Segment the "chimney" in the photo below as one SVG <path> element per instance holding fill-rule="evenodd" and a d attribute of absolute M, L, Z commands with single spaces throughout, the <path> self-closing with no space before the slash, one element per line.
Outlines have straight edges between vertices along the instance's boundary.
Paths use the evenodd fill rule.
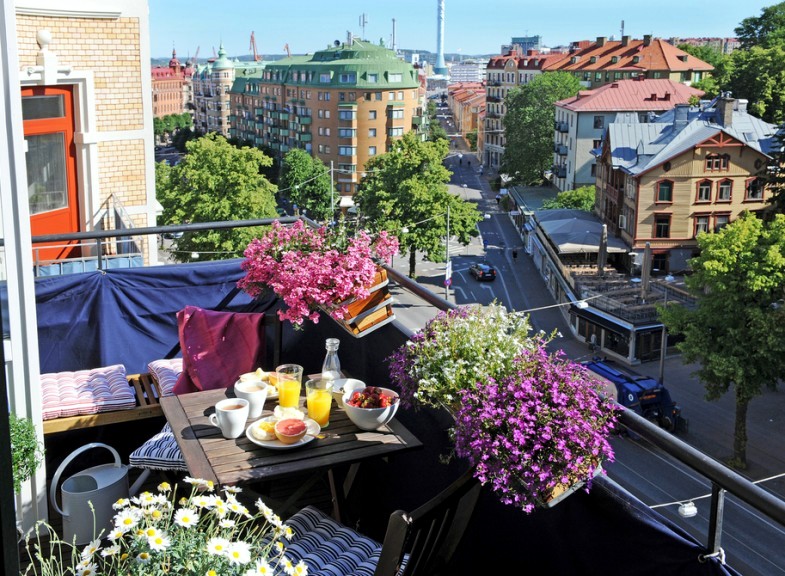
<path fill-rule="evenodd" d="M 652 36 L 652 35 L 648 34 L 650 35 L 644 35 L 643 38 L 643 46 L 648 46 L 651 44 Z"/>
<path fill-rule="evenodd" d="M 630 36 L 628 35 L 623 35 L 621 41 L 621 46 L 625 47 L 628 46 L 630 40 Z"/>
<path fill-rule="evenodd" d="M 747 114 L 747 110 L 748 100 L 744 99 L 738 99 L 737 102 L 737 111 L 743 114 Z"/>
<path fill-rule="evenodd" d="M 610 85 L 611 87 L 612 88 L 618 88 L 619 86 L 618 82 L 614 82 Z"/>
<path fill-rule="evenodd" d="M 653 101 L 657 101 L 657 95 L 656 93 L 652 93 L 650 97 L 650 100 Z"/>
<path fill-rule="evenodd" d="M 677 104 L 674 109 L 674 128 L 679 131 L 685 127 L 688 122 L 688 118 L 689 104 Z"/>
<path fill-rule="evenodd" d="M 605 37 L 597 37 L 597 38 L 596 42 L 597 46 L 601 47 L 605 45 L 607 38 Z"/>
<path fill-rule="evenodd" d="M 664 96 L 663 100 L 668 101 L 670 101 L 671 97 L 671 96 L 670 92 L 666 92 Z"/>
<path fill-rule="evenodd" d="M 732 126 L 732 118 L 735 101 L 736 100 L 726 95 L 722 95 L 717 102 L 717 123 L 722 126 L 727 128 Z"/>

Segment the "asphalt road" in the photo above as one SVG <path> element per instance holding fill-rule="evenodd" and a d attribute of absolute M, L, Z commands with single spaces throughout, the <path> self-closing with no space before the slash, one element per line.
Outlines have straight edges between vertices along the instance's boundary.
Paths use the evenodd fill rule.
<path fill-rule="evenodd" d="M 450 300 L 456 304 L 501 302 L 510 309 L 529 310 L 533 326 L 538 330 L 559 330 L 563 336 L 552 344 L 576 360 L 588 359 L 591 354 L 585 344 L 573 338 L 561 310 L 554 303 L 533 263 L 522 247 L 520 238 L 509 216 L 499 211 L 486 175 L 480 176 L 476 157 L 468 166 L 469 154 L 462 140 L 445 161 L 454 174 L 450 186 L 452 192 L 478 204 L 479 209 L 491 216 L 478 225 L 482 236 L 466 247 L 454 242 L 450 245 L 453 273 Z M 687 531 L 702 543 L 706 543 L 708 533 L 710 484 L 701 476 L 643 440 L 620 436 L 612 441 L 617 454 L 616 462 L 603 465 L 609 476 L 641 500 Z M 692 374 L 698 366 L 684 365 L 678 356 L 665 359 L 664 381 L 689 423 L 689 432 L 680 435 L 681 439 L 719 461 L 724 461 L 732 455 L 734 402 L 731 393 L 715 402 L 705 401 L 703 384 Z M 785 528 L 728 495 L 725 505 L 722 545 L 728 564 L 746 576 L 785 575 Z M 741 474 L 785 499 L 785 388 L 777 392 L 766 392 L 751 403 L 748 416 L 748 469 Z M 394 290 L 397 300 L 396 315 L 410 330 L 416 330 L 435 314 L 435 310 L 404 293 Z M 444 297 L 444 265 L 425 262 L 418 258 L 416 277 L 417 281 Z M 497 268 L 497 280 L 480 283 L 469 275 L 468 268 L 473 261 L 484 261 Z M 693 500 L 699 511 L 695 517 L 686 519 L 678 515 L 678 503 Z M 656 378 L 659 374 L 659 362 L 652 362 L 636 367 L 636 371 Z M 408 274 L 408 258 L 394 261 L 396 269 Z M 517 249 L 518 257 L 512 258 L 512 249 Z"/>

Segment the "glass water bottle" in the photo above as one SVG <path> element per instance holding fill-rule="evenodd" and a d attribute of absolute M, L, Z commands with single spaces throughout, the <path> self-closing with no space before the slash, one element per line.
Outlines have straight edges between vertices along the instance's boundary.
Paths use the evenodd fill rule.
<path fill-rule="evenodd" d="M 340 341 L 336 338 L 328 338 L 326 341 L 326 354 L 322 369 L 322 378 L 333 380 L 341 378 L 341 367 L 337 352 L 339 347 Z"/>

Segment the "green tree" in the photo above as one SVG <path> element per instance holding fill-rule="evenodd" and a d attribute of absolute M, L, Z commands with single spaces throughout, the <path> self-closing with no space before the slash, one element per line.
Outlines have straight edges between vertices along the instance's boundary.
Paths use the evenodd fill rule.
<path fill-rule="evenodd" d="M 390 152 L 372 158 L 366 165 L 367 176 L 363 180 L 355 198 L 362 216 L 377 230 L 386 230 L 399 237 L 401 254 L 409 254 L 409 277 L 415 276 L 416 252 L 421 252 L 428 261 L 441 262 L 446 260 L 445 239 L 447 232 L 447 217 L 449 205 L 450 237 L 456 237 L 464 245 L 468 244 L 471 238 L 478 235 L 477 223 L 483 218 L 475 205 L 449 193 L 447 185 L 451 174 L 442 163 L 449 150 L 446 140 L 431 142 L 422 142 L 412 133 L 407 133 L 403 138 L 395 142 Z"/>
<path fill-rule="evenodd" d="M 179 152 L 185 153 L 186 149 L 186 143 L 196 138 L 197 138 L 197 134 L 190 127 L 186 127 L 177 131 L 174 135 L 172 139 L 172 143 Z"/>
<path fill-rule="evenodd" d="M 162 119 L 158 117 L 154 117 L 153 122 L 154 136 L 160 137 L 164 132 L 164 127 Z"/>
<path fill-rule="evenodd" d="M 698 235 L 700 255 L 690 260 L 693 273 L 686 277 L 687 288 L 696 297 L 697 305 L 693 308 L 675 305 L 661 309 L 663 322 L 671 333 L 682 335 L 685 339 L 677 345 L 686 362 L 699 362 L 701 366 L 696 373 L 705 384 L 707 400 L 716 400 L 733 388 L 736 402 L 732 467 L 746 468 L 747 412 L 751 400 L 762 393 L 764 388 L 774 389 L 785 374 L 785 308 L 782 304 L 785 282 L 785 215 L 777 215 L 772 222 L 766 223 L 748 212 L 717 233 L 703 233 Z"/>
<path fill-rule="evenodd" d="M 765 211 L 767 217 L 771 216 L 776 213 L 785 214 L 785 125 L 781 125 L 776 136 L 771 157 L 765 169 L 761 172 L 760 176 L 764 178 L 767 187 L 771 193 L 768 203 L 771 208 Z"/>
<path fill-rule="evenodd" d="M 766 46 L 754 46 L 747 50 L 737 50 L 732 55 L 729 68 L 727 81 L 724 86 L 735 98 L 743 98 L 749 101 L 748 108 L 752 114 L 772 123 L 780 123 L 785 121 L 785 42 Z"/>
<path fill-rule="evenodd" d="M 555 117 L 554 102 L 573 96 L 581 89 L 580 81 L 571 74 L 563 72 L 547 72 L 537 76 L 529 83 L 511 90 L 505 100 L 507 111 L 503 121 L 505 131 L 506 147 L 502 162 L 502 171 L 512 176 L 515 182 L 526 184 L 542 181 L 544 177 L 544 172 L 550 169 L 553 163 L 553 129 Z"/>
<path fill-rule="evenodd" d="M 468 142 L 471 151 L 477 151 L 477 146 L 478 132 L 476 129 L 467 133 L 466 138 Z"/>
<path fill-rule="evenodd" d="M 275 187 L 259 172 L 262 168 L 271 164 L 272 160 L 254 148 L 234 148 L 223 137 L 212 133 L 186 144 L 187 153 L 177 166 L 165 168 L 159 164 L 156 171 L 157 197 L 163 208 L 162 224 L 173 224 L 240 220 L 275 217 Z M 241 256 L 245 247 L 259 231 L 258 227 L 191 232 L 176 240 L 175 258 L 180 261 L 190 261 L 192 252 L 200 253 L 199 260 L 210 260 Z"/>
<path fill-rule="evenodd" d="M 545 200 L 542 205 L 542 209 L 576 209 L 591 212 L 593 209 L 595 201 L 595 185 L 588 185 L 572 190 L 563 191 L 558 193 L 555 199 Z"/>
<path fill-rule="evenodd" d="M 292 203 L 307 211 L 308 217 L 318 221 L 330 221 L 334 216 L 332 210 L 333 202 L 337 202 L 339 198 L 331 198 L 331 181 L 329 168 L 319 159 L 313 157 L 302 149 L 293 148 L 283 157 L 280 187 L 286 194 Z"/>
<path fill-rule="evenodd" d="M 785 1 L 777 4 L 763 8 L 760 16 L 745 18 L 735 30 L 735 34 L 741 45 L 741 49 L 746 50 L 756 46 L 769 46 L 782 43 L 785 38 Z"/>

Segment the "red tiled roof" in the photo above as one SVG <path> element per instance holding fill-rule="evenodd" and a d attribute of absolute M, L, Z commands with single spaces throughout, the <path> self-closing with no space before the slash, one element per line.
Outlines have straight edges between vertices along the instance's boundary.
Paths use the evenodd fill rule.
<path fill-rule="evenodd" d="M 655 38 L 648 40 L 628 40 L 625 46 L 622 41 L 607 41 L 595 42 L 586 48 L 579 48 L 567 54 L 561 54 L 558 61 L 549 61 L 544 69 L 548 71 L 575 71 L 622 70 L 633 71 L 656 70 L 668 70 L 673 72 L 688 71 L 713 71 L 713 66 L 681 50 L 662 39 Z"/>
<path fill-rule="evenodd" d="M 577 96 L 556 102 L 557 106 L 576 111 L 663 111 L 673 108 L 676 104 L 687 103 L 691 96 L 702 97 L 704 92 L 686 85 L 666 79 L 642 79 L 622 80 L 605 85 L 594 90 L 581 90 Z"/>

